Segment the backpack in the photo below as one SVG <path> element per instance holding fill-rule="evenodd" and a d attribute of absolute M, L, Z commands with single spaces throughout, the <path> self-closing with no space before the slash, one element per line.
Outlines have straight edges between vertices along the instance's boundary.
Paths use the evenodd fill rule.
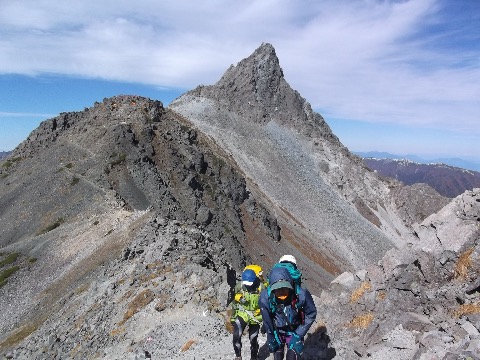
<path fill-rule="evenodd" d="M 287 269 L 295 285 L 295 288 L 297 294 L 300 287 L 301 287 L 302 275 L 302 274 L 294 264 L 287 262 L 279 262 L 274 265 L 273 268 L 283 268 Z"/>

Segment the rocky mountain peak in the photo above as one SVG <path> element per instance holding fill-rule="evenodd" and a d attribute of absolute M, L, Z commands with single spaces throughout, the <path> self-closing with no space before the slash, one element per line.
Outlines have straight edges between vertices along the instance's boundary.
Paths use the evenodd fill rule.
<path fill-rule="evenodd" d="M 263 125 L 273 122 L 291 128 L 300 133 L 312 137 L 319 137 L 328 138 L 335 141 L 339 144 L 338 140 L 320 114 L 313 112 L 310 104 L 296 91 L 292 89 L 285 79 L 284 74 L 273 46 L 264 42 L 260 47 L 255 50 L 250 56 L 240 61 L 236 66 L 231 65 L 218 82 L 210 86 L 201 86 L 187 94 L 194 96 L 200 96 L 214 100 L 230 111 L 238 114 L 248 121 Z"/>
<path fill-rule="evenodd" d="M 387 249 L 405 241 L 401 236 L 410 232 L 393 206 L 389 188 L 383 183 L 343 146 L 330 129 L 320 114 L 313 112 L 310 105 L 286 82 L 272 46 L 264 43 L 251 55 L 228 69 L 224 76 L 214 85 L 200 87 L 181 96 L 170 104 L 169 108 L 192 121 L 202 132 L 206 133 L 228 151 L 253 185 L 251 191 L 258 190 L 261 195 L 272 200 L 278 218 L 283 218 L 281 237 L 286 240 L 284 249 L 276 247 L 260 260 L 273 261 L 284 252 L 295 254 L 299 248 L 309 249 L 309 255 L 314 252 L 304 241 L 314 244 L 319 253 L 309 259 L 313 262 L 306 267 L 315 268 L 317 264 L 324 269 L 309 278 L 318 285 L 323 284 L 337 274 L 340 268 L 357 267 L 363 262 L 378 261 Z M 341 247 L 330 248 L 330 243 L 343 243 Z M 335 259 L 330 259 L 331 253 L 336 253 Z"/>
<path fill-rule="evenodd" d="M 97 148 L 102 142 L 100 138 L 105 135 L 105 128 L 114 131 L 120 131 L 124 128 L 141 127 L 150 126 L 155 123 L 159 122 L 165 111 L 162 103 L 157 100 L 153 100 L 134 95 L 120 95 L 109 98 L 105 98 L 102 102 L 96 102 L 93 106 L 78 112 L 64 112 L 53 118 L 42 122 L 39 127 L 32 132 L 26 140 L 15 149 L 14 156 L 25 157 L 30 156 L 43 149 L 49 147 L 61 137 L 75 137 L 74 142 L 82 142 L 82 146 Z M 129 130 L 131 134 L 134 130 Z"/>
<path fill-rule="evenodd" d="M 219 81 L 215 85 L 223 95 L 230 94 L 232 95 L 240 93 L 244 95 L 243 101 L 250 102 L 250 105 L 257 104 L 270 106 L 275 105 L 277 92 L 284 81 L 284 75 L 279 63 L 279 60 L 272 45 L 264 43 L 258 48 L 248 57 L 240 62 L 235 66 L 231 65 Z"/>

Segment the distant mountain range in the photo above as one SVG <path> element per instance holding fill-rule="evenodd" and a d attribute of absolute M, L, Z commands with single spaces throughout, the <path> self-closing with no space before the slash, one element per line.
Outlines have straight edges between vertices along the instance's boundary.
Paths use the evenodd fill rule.
<path fill-rule="evenodd" d="M 406 159 L 417 163 L 424 164 L 443 164 L 469 170 L 480 171 L 480 164 L 475 162 L 463 159 L 457 158 L 437 158 L 428 160 L 412 154 L 404 155 L 393 154 L 385 152 L 375 151 L 368 152 L 352 152 L 361 157 L 365 158 L 388 159 L 394 159 L 401 160 Z"/>
<path fill-rule="evenodd" d="M 467 190 L 480 187 L 480 172 L 465 169 L 444 164 L 431 163 L 429 164 L 423 164 L 405 159 L 401 160 L 397 159 L 367 157 L 362 159 L 368 167 L 383 176 L 394 178 L 408 185 L 412 185 L 416 183 L 425 183 L 431 186 L 442 195 L 451 198 L 455 197 L 463 193 Z"/>

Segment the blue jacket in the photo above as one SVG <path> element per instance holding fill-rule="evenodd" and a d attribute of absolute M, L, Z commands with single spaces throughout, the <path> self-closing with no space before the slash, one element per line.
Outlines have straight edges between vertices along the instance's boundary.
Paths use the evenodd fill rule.
<path fill-rule="evenodd" d="M 270 340 L 275 331 L 290 333 L 295 332 L 299 337 L 303 338 L 306 334 L 316 318 L 317 310 L 310 292 L 306 289 L 302 288 L 297 288 L 297 294 L 292 293 L 284 303 L 278 303 L 273 293 L 270 292 L 270 287 L 262 291 L 260 295 L 260 309 L 267 334 L 267 339 Z M 293 286 L 293 280 L 288 270 L 283 267 L 272 268 L 270 275 L 270 285 L 280 280 L 288 280 Z M 297 303 L 293 303 L 294 296 Z"/>

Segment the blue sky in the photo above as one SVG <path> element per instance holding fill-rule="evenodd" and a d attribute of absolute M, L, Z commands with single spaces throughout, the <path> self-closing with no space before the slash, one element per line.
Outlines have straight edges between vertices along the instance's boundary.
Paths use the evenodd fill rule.
<path fill-rule="evenodd" d="M 0 151 L 12 150 L 42 121 L 63 112 L 82 110 L 107 97 L 120 94 L 137 94 L 160 100 L 167 104 L 177 96 L 201 84 L 214 84 L 229 66 L 248 56 L 263 42 L 270 42 L 275 48 L 286 79 L 326 120 L 340 140 L 352 151 L 383 151 L 400 154 L 414 154 L 426 157 L 459 157 L 480 162 L 480 0 L 304 0 L 186 1 L 138 0 L 134 2 L 119 0 L 68 2 L 49 0 L 0 0 Z"/>

